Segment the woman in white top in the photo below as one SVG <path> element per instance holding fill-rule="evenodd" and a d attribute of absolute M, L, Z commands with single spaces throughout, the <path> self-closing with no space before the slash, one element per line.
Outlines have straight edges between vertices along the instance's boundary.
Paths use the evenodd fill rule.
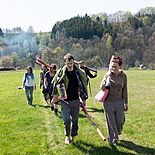
<path fill-rule="evenodd" d="M 34 89 L 36 90 L 36 83 L 35 74 L 34 74 L 31 66 L 28 66 L 27 69 L 27 73 L 24 74 L 23 83 L 23 89 L 25 87 L 26 96 L 28 101 L 27 104 L 32 105 L 33 97 L 33 81 L 34 83 L 34 87 L 35 85 Z"/>

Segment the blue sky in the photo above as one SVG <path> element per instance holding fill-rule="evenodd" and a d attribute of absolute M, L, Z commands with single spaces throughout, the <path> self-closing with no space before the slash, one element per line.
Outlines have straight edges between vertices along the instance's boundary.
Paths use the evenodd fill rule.
<path fill-rule="evenodd" d="M 88 15 L 93 14 L 99 14 L 97 13 L 103 12 L 109 14 L 114 13 L 120 10 L 123 11 L 129 11 L 133 14 L 136 13 L 141 9 L 147 7 L 155 7 L 155 0 L 101 0 L 0 0 L 0 28 L 9 28 L 11 29 L 15 27 L 20 27 L 25 31 L 27 31 L 29 26 L 31 26 L 34 28 L 35 32 L 39 32 L 41 30 L 42 32 L 51 31 L 54 24 L 58 21 L 62 21 L 78 15 L 83 16 L 87 13 Z"/>

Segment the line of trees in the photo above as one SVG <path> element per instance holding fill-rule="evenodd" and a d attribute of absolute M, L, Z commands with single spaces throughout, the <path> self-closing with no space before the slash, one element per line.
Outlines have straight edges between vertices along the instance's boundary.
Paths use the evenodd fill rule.
<path fill-rule="evenodd" d="M 124 70 L 130 67 L 137 67 L 141 64 L 145 65 L 151 69 L 155 69 L 155 8 L 151 7 L 146 7 L 148 8 L 141 9 L 137 14 L 133 15 L 129 12 L 118 11 L 114 14 L 107 15 L 106 13 L 92 14 L 94 15 L 88 16 L 87 14 L 83 17 L 78 16 L 61 22 L 57 22 L 53 27 L 51 32 L 38 33 L 34 33 L 33 26 L 29 27 L 27 32 L 21 31 L 23 30 L 19 27 L 11 29 L 0 30 L 0 66 L 10 65 L 7 60 L 5 64 L 5 59 L 10 59 L 10 63 L 15 67 L 19 66 L 20 68 L 24 68 L 28 65 L 35 67 L 35 56 L 40 55 L 44 61 L 50 64 L 55 62 L 60 68 L 63 64 L 63 56 L 67 53 L 72 53 L 77 61 L 84 60 L 87 65 L 94 68 L 107 67 L 112 54 L 116 56 L 122 56 L 124 61 L 123 66 Z"/>

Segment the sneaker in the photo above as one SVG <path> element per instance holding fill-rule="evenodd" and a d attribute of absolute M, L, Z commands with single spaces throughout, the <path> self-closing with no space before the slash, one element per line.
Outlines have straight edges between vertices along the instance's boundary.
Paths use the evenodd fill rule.
<path fill-rule="evenodd" d="M 29 106 L 29 101 L 27 103 Z"/>

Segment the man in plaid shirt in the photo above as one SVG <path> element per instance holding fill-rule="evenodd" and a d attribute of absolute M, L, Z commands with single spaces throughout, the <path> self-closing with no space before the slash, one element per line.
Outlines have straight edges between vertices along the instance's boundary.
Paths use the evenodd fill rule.
<path fill-rule="evenodd" d="M 69 144 L 70 142 L 70 134 L 71 136 L 71 141 L 74 142 L 74 137 L 78 135 L 78 124 L 79 110 L 80 102 L 79 97 L 79 93 L 80 91 L 80 96 L 84 103 L 85 104 L 86 103 L 86 99 L 88 99 L 87 90 L 87 85 L 86 76 L 85 72 L 76 65 L 74 63 L 74 57 L 70 54 L 68 54 L 64 56 L 64 58 L 65 66 L 61 69 L 58 70 L 52 82 L 53 86 L 60 83 L 64 83 L 66 90 L 67 98 L 64 102 L 64 100 L 61 101 L 61 114 L 62 114 L 65 131 L 65 137 L 66 135 L 65 144 Z"/>

